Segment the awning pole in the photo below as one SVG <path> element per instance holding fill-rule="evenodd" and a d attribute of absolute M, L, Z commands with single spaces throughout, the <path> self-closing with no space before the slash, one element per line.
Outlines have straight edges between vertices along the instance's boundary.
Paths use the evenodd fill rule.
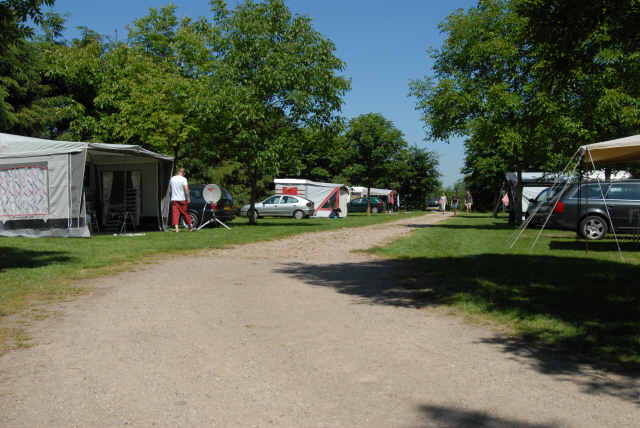
<path fill-rule="evenodd" d="M 520 228 L 519 232 L 515 232 L 515 237 L 512 242 L 509 248 L 512 248 L 519 239 L 529 225 L 533 220 L 541 207 L 540 203 L 536 208 L 533 213 L 523 224 Z M 578 149 L 571 158 L 560 175 L 555 178 L 554 183 L 551 187 L 552 189 L 558 186 L 561 177 L 565 175 L 566 170 L 569 168 L 577 154 L 581 151 Z M 542 231 L 548 222 L 548 217 L 541 230 Z M 577 168 L 573 167 L 572 173 Z M 534 246 L 538 239 L 535 239 Z M 530 250 L 534 247 L 532 246 Z M 539 233 L 538 236 L 539 239 Z"/>
<path fill-rule="evenodd" d="M 603 190 L 602 189 L 602 185 L 596 173 L 596 179 L 598 182 L 602 199 L 604 204 L 608 219 L 609 220 L 614 238 L 615 239 L 618 251 L 620 257 L 623 262 L 625 261 L 621 251 L 621 249 L 613 223 Z M 587 152 L 589 155 L 590 161 L 592 165 L 593 170 L 595 171 L 595 165 L 591 154 L 591 150 L 587 147 Z"/>

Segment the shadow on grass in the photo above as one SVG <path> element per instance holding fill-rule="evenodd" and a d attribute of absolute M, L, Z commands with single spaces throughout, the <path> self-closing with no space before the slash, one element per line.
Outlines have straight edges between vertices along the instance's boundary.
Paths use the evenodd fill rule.
<path fill-rule="evenodd" d="M 463 428 L 467 427 L 490 428 L 510 428 L 514 427 L 525 428 L 550 428 L 562 426 L 560 424 L 554 423 L 529 423 L 512 419 L 508 419 L 490 415 L 485 412 L 466 410 L 448 407 L 431 405 L 423 405 L 419 407 L 420 411 L 428 421 L 424 426 L 429 427 L 434 426 L 434 423 L 441 427 Z"/>
<path fill-rule="evenodd" d="M 578 240 L 574 241 L 551 241 L 548 247 L 552 250 L 567 250 L 607 252 L 618 252 L 618 246 L 615 241 L 595 241 Z M 619 241 L 620 249 L 623 251 L 640 251 L 640 241 Z"/>
<path fill-rule="evenodd" d="M 640 268 L 634 265 L 588 259 L 546 256 L 485 254 L 473 256 L 449 258 L 421 258 L 401 260 L 377 260 L 360 263 L 348 263 L 329 265 L 285 264 L 278 271 L 298 278 L 312 285 L 332 287 L 339 292 L 360 297 L 363 303 L 419 308 L 447 304 L 465 304 L 477 308 L 480 312 L 507 319 L 519 329 L 519 339 L 491 339 L 509 355 L 521 349 L 540 371 L 548 373 L 580 372 L 583 364 L 615 371 L 640 371 Z M 637 386 L 633 393 L 622 386 L 623 395 L 640 403 L 640 393 Z"/>
<path fill-rule="evenodd" d="M 476 223 L 470 224 L 466 224 L 452 223 L 448 222 L 431 225 L 409 225 L 407 226 L 422 227 L 436 227 L 446 229 L 467 230 L 465 229 L 488 230 L 514 230 L 517 228 L 503 221 L 496 221 L 491 223 L 481 224 Z M 449 218 L 455 218 L 453 217 L 446 217 Z"/>
<path fill-rule="evenodd" d="M 311 223 L 304 220 L 297 221 L 293 220 L 289 221 L 272 221 L 259 219 L 256 225 L 252 225 L 248 223 L 228 223 L 228 226 L 233 227 L 250 227 L 261 226 L 270 227 L 274 226 L 283 227 L 309 227 L 318 226 L 317 222 Z"/>
<path fill-rule="evenodd" d="M 73 258 L 67 255 L 67 253 L 60 251 L 40 251 L 28 250 L 10 247 L 0 247 L 0 273 L 9 269 L 24 268 L 35 268 L 58 263 L 70 262 Z"/>

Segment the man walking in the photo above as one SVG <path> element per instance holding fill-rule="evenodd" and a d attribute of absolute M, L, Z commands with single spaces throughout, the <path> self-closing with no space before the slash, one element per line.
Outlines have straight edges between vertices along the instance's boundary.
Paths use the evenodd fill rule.
<path fill-rule="evenodd" d="M 179 225 L 180 215 L 184 216 L 185 220 L 189 227 L 189 231 L 193 231 L 191 218 L 188 214 L 187 207 L 190 202 L 190 196 L 187 179 L 185 177 L 185 168 L 179 168 L 178 173 L 170 179 L 171 196 L 172 216 L 172 223 L 175 228 L 175 232 L 179 232 Z"/>

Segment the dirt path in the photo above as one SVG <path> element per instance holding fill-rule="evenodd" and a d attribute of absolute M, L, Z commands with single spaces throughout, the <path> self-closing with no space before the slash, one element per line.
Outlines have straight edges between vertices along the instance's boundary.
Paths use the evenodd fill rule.
<path fill-rule="evenodd" d="M 637 379 L 608 374 L 541 355 L 487 329 L 427 307 L 417 308 L 413 297 L 401 284 L 405 275 L 399 264 L 349 252 L 354 249 L 370 247 L 441 219 L 437 214 L 383 225 L 316 234 L 210 252 L 199 257 L 177 257 L 129 272 L 91 282 L 95 292 L 60 306 L 58 316 L 39 323 L 32 331 L 35 347 L 5 354 L 0 360 L 0 427 L 269 427 L 512 427 L 632 427 L 640 422 L 640 384 Z"/>

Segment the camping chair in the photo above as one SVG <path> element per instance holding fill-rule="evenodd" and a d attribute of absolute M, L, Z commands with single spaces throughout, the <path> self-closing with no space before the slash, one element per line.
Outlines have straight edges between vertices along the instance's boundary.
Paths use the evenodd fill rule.
<path fill-rule="evenodd" d="M 127 223 L 131 226 L 131 230 L 135 232 L 135 227 L 134 216 L 129 211 L 125 211 L 122 215 L 122 220 L 121 224 L 120 231 L 121 234 L 126 232 L 127 224 Z"/>

